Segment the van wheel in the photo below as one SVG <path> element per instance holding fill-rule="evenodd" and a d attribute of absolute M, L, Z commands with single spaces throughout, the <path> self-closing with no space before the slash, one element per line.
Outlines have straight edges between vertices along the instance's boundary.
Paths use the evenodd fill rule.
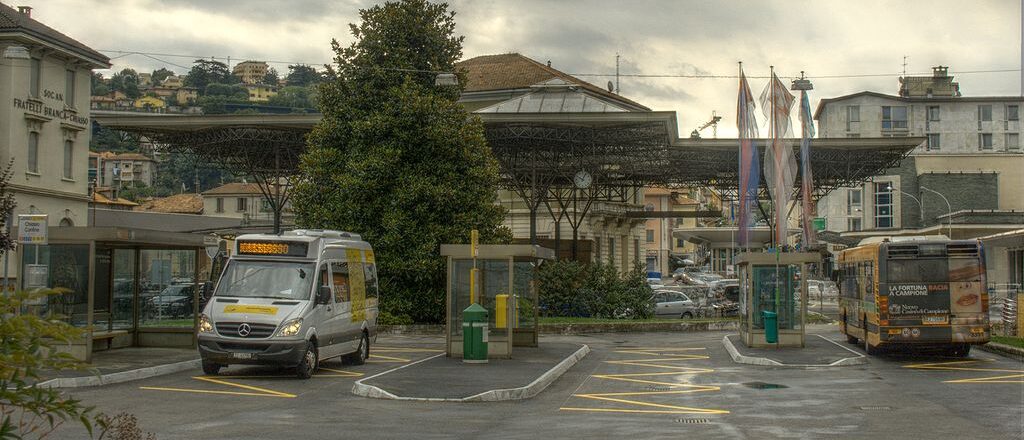
<path fill-rule="evenodd" d="M 360 341 L 360 345 L 356 351 L 344 357 L 344 362 L 351 365 L 363 365 L 369 357 L 369 352 L 370 342 L 367 333 L 363 331 Z"/>
<path fill-rule="evenodd" d="M 223 366 L 219 364 L 204 361 L 202 364 L 202 369 L 205 375 L 217 375 Z"/>
<path fill-rule="evenodd" d="M 681 317 L 683 319 L 691 319 L 693 318 L 693 314 L 690 312 L 684 312 Z"/>
<path fill-rule="evenodd" d="M 318 356 L 315 345 L 311 342 L 307 342 L 306 350 L 300 362 L 296 367 L 296 374 L 299 379 L 308 379 L 313 376 L 318 365 Z"/>
<path fill-rule="evenodd" d="M 947 350 L 949 356 L 956 357 L 964 358 L 969 356 L 971 345 L 969 344 L 958 344 Z"/>

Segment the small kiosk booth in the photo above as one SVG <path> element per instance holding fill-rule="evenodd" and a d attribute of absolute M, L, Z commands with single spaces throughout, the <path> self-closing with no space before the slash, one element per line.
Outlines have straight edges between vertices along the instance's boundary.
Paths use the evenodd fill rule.
<path fill-rule="evenodd" d="M 484 341 L 487 345 L 488 357 L 497 358 L 511 358 L 514 346 L 536 347 L 538 343 L 538 292 L 536 282 L 536 272 L 542 261 L 555 259 L 553 250 L 534 245 L 479 245 L 475 260 L 469 244 L 447 244 L 441 246 L 441 253 L 447 260 L 447 288 L 446 351 L 448 357 L 461 357 L 463 353 L 462 312 L 470 305 L 471 271 L 475 266 L 478 271 L 474 293 L 476 302 L 487 310 L 487 326 L 484 330 Z"/>
<path fill-rule="evenodd" d="M 821 256 L 817 253 L 742 253 L 737 258 L 737 269 L 741 291 L 740 300 L 740 338 L 747 347 L 803 347 L 805 343 L 805 323 L 807 307 L 807 289 L 806 276 L 814 272 L 814 267 L 820 264 Z M 764 312 L 770 312 L 766 318 Z"/>

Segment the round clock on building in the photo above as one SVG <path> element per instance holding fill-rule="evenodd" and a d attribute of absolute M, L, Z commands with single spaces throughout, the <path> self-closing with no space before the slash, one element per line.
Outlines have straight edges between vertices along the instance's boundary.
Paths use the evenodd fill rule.
<path fill-rule="evenodd" d="M 579 171 L 574 177 L 574 183 L 577 188 L 584 189 L 588 188 L 592 183 L 592 176 L 588 172 L 584 171 Z"/>

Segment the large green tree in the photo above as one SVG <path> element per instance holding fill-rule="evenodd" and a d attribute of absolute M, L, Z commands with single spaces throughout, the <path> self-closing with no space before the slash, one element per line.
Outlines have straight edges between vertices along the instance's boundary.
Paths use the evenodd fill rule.
<path fill-rule="evenodd" d="M 306 227 L 344 229 L 359 233 L 375 247 L 381 282 L 382 317 L 393 322 L 442 322 L 444 314 L 444 261 L 439 254 L 440 243 L 468 243 L 471 229 L 479 229 L 482 242 L 506 242 L 511 233 L 501 225 L 505 211 L 495 203 L 499 170 L 485 139 L 482 123 L 456 102 L 462 88 L 435 85 L 436 72 L 454 72 L 456 61 L 461 58 L 463 37 L 454 35 L 455 17 L 446 4 L 436 4 L 421 0 L 402 0 L 360 10 L 361 25 L 349 25 L 355 41 L 347 48 L 334 41 L 335 62 L 328 72 L 329 81 L 320 85 L 319 107 L 324 117 L 309 136 L 309 147 L 301 162 L 302 179 L 295 189 L 293 204 L 299 225 Z"/>
<path fill-rule="evenodd" d="M 184 78 L 184 85 L 197 88 L 200 94 L 205 93 L 207 86 L 214 83 L 229 84 L 233 84 L 237 82 L 229 70 L 227 65 L 219 61 L 199 59 L 194 61 L 193 66 Z"/>
<path fill-rule="evenodd" d="M 306 109 L 315 108 L 316 104 L 316 87 L 309 87 L 286 86 L 281 88 L 275 96 L 270 97 L 267 103 L 268 105 L 288 107 L 295 109 Z"/>
<path fill-rule="evenodd" d="M 288 65 L 289 72 L 286 78 L 287 86 L 296 86 L 303 87 L 313 85 L 322 82 L 323 78 L 312 66 L 304 65 Z"/>
<path fill-rule="evenodd" d="M 112 76 L 110 82 L 110 89 L 123 92 L 128 98 L 135 99 L 141 96 L 141 92 L 139 88 L 139 78 L 137 72 L 131 68 L 126 68 Z"/>
<path fill-rule="evenodd" d="M 158 85 L 162 83 L 167 77 L 175 75 L 174 72 L 166 68 L 160 68 L 153 71 L 151 75 L 151 79 L 154 85 Z"/>

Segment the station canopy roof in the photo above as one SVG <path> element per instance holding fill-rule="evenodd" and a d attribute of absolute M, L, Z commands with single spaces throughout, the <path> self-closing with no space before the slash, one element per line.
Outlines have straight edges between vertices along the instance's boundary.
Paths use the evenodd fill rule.
<path fill-rule="evenodd" d="M 499 163 L 506 188 L 524 184 L 527 178 L 539 180 L 548 186 L 571 186 L 573 176 L 582 171 L 590 172 L 596 185 L 624 187 L 660 186 L 665 187 L 709 186 L 720 189 L 725 197 L 735 196 L 738 179 L 738 139 L 678 138 L 675 112 L 620 111 L 544 112 L 481 111 L 474 114 L 483 120 L 488 141 Z M 186 151 L 219 164 L 246 164 L 245 169 L 294 173 L 298 170 L 299 157 L 306 147 L 305 136 L 322 117 L 318 114 L 283 114 L 180 115 L 136 114 L 97 111 L 93 113 L 94 120 L 103 127 L 137 133 L 173 150 Z M 816 198 L 837 187 L 854 185 L 895 166 L 915 148 L 926 141 L 924 137 L 887 137 L 883 138 L 824 138 L 812 140 L 811 160 Z M 797 154 L 800 139 L 788 139 L 787 143 Z M 582 107 L 587 104 L 569 96 L 560 96 Z M 758 139 L 757 144 L 763 152 L 767 141 Z M 800 188 L 799 175 L 794 188 Z"/>

